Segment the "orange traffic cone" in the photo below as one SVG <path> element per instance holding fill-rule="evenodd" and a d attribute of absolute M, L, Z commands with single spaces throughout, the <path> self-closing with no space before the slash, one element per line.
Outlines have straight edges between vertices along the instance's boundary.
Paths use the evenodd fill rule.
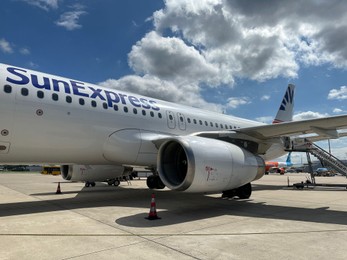
<path fill-rule="evenodd" d="M 158 217 L 156 210 L 155 194 L 153 193 L 151 198 L 151 202 L 150 211 L 148 217 L 146 217 L 146 219 L 151 220 L 160 219 L 160 217 Z"/>
<path fill-rule="evenodd" d="M 62 194 L 60 186 L 60 182 L 58 182 L 57 191 L 56 189 L 56 194 Z"/>

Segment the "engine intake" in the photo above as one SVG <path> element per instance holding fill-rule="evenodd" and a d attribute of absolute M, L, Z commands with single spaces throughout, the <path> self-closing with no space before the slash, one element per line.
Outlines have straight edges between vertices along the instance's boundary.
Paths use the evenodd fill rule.
<path fill-rule="evenodd" d="M 191 192 L 217 192 L 236 188 L 259 178 L 263 176 L 265 172 L 265 164 L 262 158 L 247 151 L 233 144 L 218 140 L 194 136 L 186 136 L 182 137 L 175 137 L 171 138 L 161 145 L 159 150 L 157 163 L 159 175 L 164 184 L 169 188 L 175 190 Z"/>

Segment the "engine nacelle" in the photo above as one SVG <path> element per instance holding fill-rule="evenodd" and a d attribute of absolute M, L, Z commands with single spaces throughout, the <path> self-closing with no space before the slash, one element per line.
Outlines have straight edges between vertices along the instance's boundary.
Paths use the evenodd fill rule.
<path fill-rule="evenodd" d="M 218 192 L 236 188 L 262 177 L 265 172 L 265 164 L 262 158 L 251 153 L 244 149 L 233 144 L 218 140 L 194 136 L 185 136 L 183 137 L 175 137 L 171 138 L 161 145 L 159 150 L 157 163 L 159 175 L 164 184 L 170 189 L 191 192 Z"/>
<path fill-rule="evenodd" d="M 87 181 L 91 182 L 100 181 L 104 181 L 108 179 L 114 179 L 118 177 L 129 175 L 132 171 L 132 167 L 126 167 L 114 165 L 61 165 L 61 174 L 64 180 L 79 181 Z"/>

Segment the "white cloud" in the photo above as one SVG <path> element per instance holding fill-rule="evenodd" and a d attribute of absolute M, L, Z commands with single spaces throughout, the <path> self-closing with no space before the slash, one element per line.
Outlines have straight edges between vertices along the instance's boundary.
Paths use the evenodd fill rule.
<path fill-rule="evenodd" d="M 181 39 L 174 37 L 162 37 L 155 32 L 150 32 L 140 41 L 135 44 L 129 54 L 129 65 L 133 68 L 135 72 L 142 74 L 149 74 L 163 79 L 172 81 L 178 84 L 187 84 L 199 82 L 199 81 L 212 82 L 217 73 L 217 68 L 207 62 L 203 56 L 194 48 L 186 45 Z"/>
<path fill-rule="evenodd" d="M 157 77 L 147 75 L 140 77 L 142 76 L 131 75 L 133 76 L 126 76 L 118 80 L 112 79 L 107 80 L 103 82 L 99 83 L 99 85 L 110 88 L 127 91 L 171 102 L 183 104 L 195 107 L 203 107 L 210 110 L 218 112 L 222 112 L 224 108 L 220 105 L 214 104 L 206 102 L 200 95 L 198 86 L 194 84 L 188 84 L 180 86 L 169 81 L 162 80 Z"/>
<path fill-rule="evenodd" d="M 29 4 L 40 8 L 46 11 L 49 11 L 51 9 L 57 9 L 58 7 L 59 1 L 62 1 L 60 0 L 21 0 Z"/>
<path fill-rule="evenodd" d="M 262 101 L 269 100 L 270 98 L 270 96 L 268 95 L 263 95 L 261 98 Z"/>
<path fill-rule="evenodd" d="M 56 24 L 57 25 L 65 28 L 70 31 L 82 28 L 82 25 L 79 24 L 79 17 L 88 13 L 82 9 L 84 9 L 84 6 L 79 4 L 74 4 L 76 5 L 70 7 L 74 9 L 73 11 L 69 11 L 64 13 L 60 16 L 59 20 L 55 22 Z"/>
<path fill-rule="evenodd" d="M 30 61 L 28 65 L 29 65 L 30 68 L 36 69 L 40 66 L 39 65 L 31 61 Z"/>
<path fill-rule="evenodd" d="M 27 48 L 22 48 L 19 50 L 21 54 L 25 55 L 29 55 L 30 54 L 30 50 Z"/>
<path fill-rule="evenodd" d="M 278 0 L 274 1 L 216 0 L 202 0 L 197 2 L 189 0 L 164 0 L 165 7 L 155 12 L 149 21 L 153 21 L 154 29 L 135 44 L 129 54 L 129 65 L 141 78 L 154 77 L 178 85 L 174 93 L 180 97 L 184 96 L 188 86 L 194 86 L 194 94 L 198 99 L 203 101 L 200 91 L 200 87 L 234 86 L 236 79 L 248 79 L 260 81 L 281 77 L 288 78 L 297 78 L 300 66 L 316 66 L 324 64 L 339 68 L 347 68 L 347 51 L 345 47 L 347 43 L 347 2 L 335 0 L 302 0 L 292 1 Z M 233 108 L 246 104 L 249 100 L 240 98 L 241 100 L 229 99 L 226 107 Z M 312 118 L 320 115 L 310 111 L 296 115 L 296 118 Z M 263 96 L 263 101 L 268 97 Z"/>
<path fill-rule="evenodd" d="M 330 1 L 326 0 L 318 1 L 311 0 L 305 1 L 273 1 L 269 2 L 257 1 L 242 1 L 208 0 L 197 3 L 187 0 L 165 0 L 165 8 L 154 13 L 153 17 L 156 33 L 164 33 L 169 29 L 174 34 L 182 38 L 186 44 L 197 49 L 204 60 L 219 69 L 214 79 L 218 79 L 219 84 L 233 84 L 235 77 L 246 78 L 261 81 L 282 76 L 288 78 L 296 77 L 301 62 L 307 65 L 319 65 L 323 63 L 331 64 L 336 67 L 347 67 L 347 51 L 345 47 L 347 42 L 347 31 L 345 25 L 347 21 L 346 4 L 340 1 Z M 326 8 L 330 9 L 329 13 L 321 13 Z M 184 59 L 183 53 L 179 59 Z M 330 15 L 333 10 L 334 15 Z"/>
<path fill-rule="evenodd" d="M 272 123 L 273 119 L 274 121 L 274 117 L 272 116 L 264 116 L 262 117 L 258 117 L 257 116 L 256 121 L 263 123 L 269 124 Z"/>
<path fill-rule="evenodd" d="M 345 86 L 341 86 L 340 89 L 334 89 L 330 90 L 329 94 L 328 95 L 328 99 L 333 100 L 333 99 L 342 100 L 347 99 L 347 87 Z"/>
<path fill-rule="evenodd" d="M 337 113 L 336 114 L 344 112 L 343 110 L 338 108 L 334 108 L 333 111 L 333 113 Z"/>
<path fill-rule="evenodd" d="M 250 104 L 251 103 L 248 97 L 230 97 L 232 98 L 228 98 L 228 101 L 227 106 L 230 108 L 234 109 L 242 105 Z"/>
<path fill-rule="evenodd" d="M 293 116 L 293 121 L 305 120 L 308 119 L 321 118 L 329 116 L 329 114 L 325 113 L 324 114 L 317 112 L 309 111 L 305 111 L 307 112 L 301 112 Z"/>
<path fill-rule="evenodd" d="M 11 45 L 8 41 L 3 38 L 1 39 L 0 40 L 0 50 L 5 53 L 13 53 L 13 49 Z"/>

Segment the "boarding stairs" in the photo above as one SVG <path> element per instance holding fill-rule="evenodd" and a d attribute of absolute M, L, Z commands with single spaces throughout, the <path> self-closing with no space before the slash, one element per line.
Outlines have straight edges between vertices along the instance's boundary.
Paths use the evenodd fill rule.
<path fill-rule="evenodd" d="M 328 165 L 335 170 L 341 174 L 347 177 L 347 166 L 340 160 L 334 156 L 330 153 L 326 151 L 320 147 L 313 143 L 312 142 L 312 147 L 309 152 L 320 160 L 324 162 L 324 164 Z"/>
<path fill-rule="evenodd" d="M 317 145 L 313 143 L 306 139 L 305 138 L 303 143 L 302 139 L 300 142 L 292 142 L 292 146 L 290 150 L 293 151 L 304 152 L 309 153 L 316 157 L 322 162 L 326 165 L 328 165 L 335 170 L 341 174 L 347 177 L 347 166 L 340 160 L 339 159 Z"/>

